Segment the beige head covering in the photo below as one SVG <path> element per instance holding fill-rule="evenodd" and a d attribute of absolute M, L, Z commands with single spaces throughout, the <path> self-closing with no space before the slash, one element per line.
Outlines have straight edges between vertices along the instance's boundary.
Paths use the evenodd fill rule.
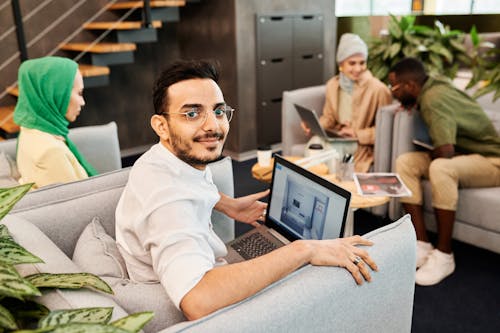
<path fill-rule="evenodd" d="M 337 49 L 337 58 L 336 60 L 338 64 L 342 63 L 346 59 L 351 56 L 355 54 L 359 54 L 363 55 L 366 60 L 368 55 L 368 51 L 366 43 L 361 39 L 358 35 L 350 33 L 344 33 L 341 37 Z"/>

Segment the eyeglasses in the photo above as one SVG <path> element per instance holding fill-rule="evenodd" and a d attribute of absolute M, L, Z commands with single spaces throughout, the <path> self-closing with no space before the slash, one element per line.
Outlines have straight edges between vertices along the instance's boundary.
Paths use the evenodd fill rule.
<path fill-rule="evenodd" d="M 388 84 L 388 87 L 391 92 L 394 92 L 400 88 L 401 84 L 402 83 L 397 83 L 399 84 L 395 84 L 394 86 L 390 84 Z"/>
<path fill-rule="evenodd" d="M 165 115 L 168 114 L 175 114 L 184 115 L 186 121 L 191 124 L 200 125 L 204 124 L 208 117 L 209 111 L 197 106 L 192 106 L 189 111 L 183 112 L 168 112 L 161 113 Z M 218 107 L 211 111 L 215 117 L 217 121 L 222 122 L 230 122 L 232 118 L 233 114 L 235 110 L 231 107 L 227 105 L 218 106 Z"/>

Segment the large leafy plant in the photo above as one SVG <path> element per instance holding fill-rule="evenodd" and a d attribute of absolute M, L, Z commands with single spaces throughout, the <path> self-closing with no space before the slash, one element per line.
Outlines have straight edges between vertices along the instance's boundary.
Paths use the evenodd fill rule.
<path fill-rule="evenodd" d="M 19 264 L 44 263 L 41 259 L 29 252 L 17 243 L 10 235 L 5 225 L 0 225 L 0 332 L 31 332 L 35 333 L 50 332 L 62 332 L 69 333 L 74 332 L 119 333 L 138 332 L 153 316 L 153 312 L 141 312 L 110 322 L 113 308 L 105 307 L 84 308 L 52 311 L 36 301 L 36 297 L 42 295 L 43 290 L 52 288 L 69 289 L 90 288 L 104 293 L 113 294 L 112 290 L 108 284 L 97 276 L 87 273 L 58 274 L 42 273 L 22 277 L 14 267 Z M 31 187 L 32 183 L 7 189 L 0 189 L 0 219 L 4 217 Z"/>
<path fill-rule="evenodd" d="M 474 27 L 469 34 L 472 44 L 472 49 L 465 48 L 466 33 L 460 30 L 453 30 L 436 19 L 433 27 L 415 24 L 415 16 L 404 16 L 399 19 L 391 14 L 388 25 L 388 33 L 373 39 L 370 44 L 368 66 L 374 75 L 383 81 L 387 81 L 388 74 L 391 67 L 405 57 L 415 57 L 421 60 L 429 74 L 445 75 L 451 79 L 455 78 L 460 67 L 470 68 L 472 75 L 467 88 L 471 88 L 480 82 L 484 82 L 475 93 L 474 98 L 495 90 L 494 100 L 500 97 L 500 85 L 499 81 L 500 73 L 499 65 L 494 56 L 495 46 L 491 43 L 483 42 Z"/>

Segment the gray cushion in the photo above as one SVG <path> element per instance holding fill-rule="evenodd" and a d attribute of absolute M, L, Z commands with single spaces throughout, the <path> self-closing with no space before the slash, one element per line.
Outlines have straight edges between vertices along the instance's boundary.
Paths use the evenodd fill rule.
<path fill-rule="evenodd" d="M 73 262 L 77 265 L 84 271 L 92 273 L 101 276 L 106 276 L 120 278 L 128 278 L 125 262 L 118 249 L 115 240 L 107 234 L 98 217 L 96 217 L 86 226 L 77 242 L 73 255 Z"/>
<path fill-rule="evenodd" d="M 13 216 L 7 216 L 1 222 L 7 226 L 10 233 L 15 240 L 29 251 L 42 259 L 44 263 L 16 265 L 16 267 L 22 276 L 38 273 L 72 273 L 81 272 L 81 269 L 74 264 L 48 237 L 35 226 L 26 220 Z M 42 297 L 37 298 L 38 301 L 52 310 L 72 308 L 101 306 L 106 307 L 114 307 L 113 316 L 113 320 L 127 315 L 127 313 L 107 295 L 94 291 L 83 289 L 81 290 L 55 290 L 44 293 Z"/>
<path fill-rule="evenodd" d="M 156 314 L 151 321 L 143 328 L 144 332 L 156 332 L 172 325 L 186 320 L 183 314 L 173 304 L 160 283 L 153 283 L 149 284 L 143 283 L 137 283 L 124 279 L 108 277 L 102 277 L 112 288 L 114 292 L 114 300 L 124 308 L 128 313 L 132 313 L 146 311 L 152 311 Z"/>
<path fill-rule="evenodd" d="M 2 151 L 0 153 L 0 188 L 11 187 L 19 185 L 18 181 L 19 177 L 15 161 L 12 160 L 9 155 Z"/>

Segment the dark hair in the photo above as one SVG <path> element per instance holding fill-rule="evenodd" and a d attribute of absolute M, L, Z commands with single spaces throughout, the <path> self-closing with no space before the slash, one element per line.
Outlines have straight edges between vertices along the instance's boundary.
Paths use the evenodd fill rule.
<path fill-rule="evenodd" d="M 423 85 L 427 78 L 427 74 L 424 67 L 423 63 L 419 60 L 415 58 L 404 58 L 397 63 L 391 68 L 390 72 L 394 72 L 398 80 L 404 82 L 413 81 L 420 85 Z"/>
<path fill-rule="evenodd" d="M 155 113 L 159 115 L 164 113 L 168 105 L 168 100 L 167 89 L 172 85 L 181 81 L 192 79 L 211 79 L 217 83 L 219 78 L 219 75 L 217 69 L 217 64 L 213 62 L 202 60 L 180 60 L 171 64 L 169 67 L 162 71 L 155 83 L 153 90 L 153 101 Z"/>

